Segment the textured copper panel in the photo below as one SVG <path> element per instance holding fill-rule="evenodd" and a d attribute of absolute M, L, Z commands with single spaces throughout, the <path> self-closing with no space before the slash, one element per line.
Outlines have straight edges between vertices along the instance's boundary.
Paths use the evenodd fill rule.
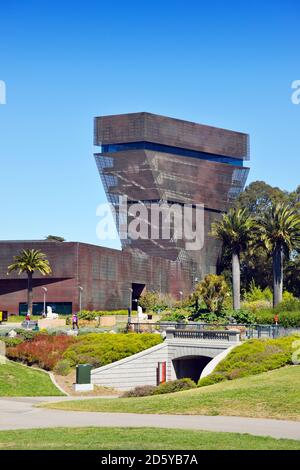
<path fill-rule="evenodd" d="M 117 206 L 118 195 L 126 195 L 130 201 L 143 201 L 147 208 L 152 201 L 164 201 L 182 204 L 204 204 L 204 248 L 198 251 L 187 252 L 184 247 L 184 240 L 136 240 L 129 245 L 124 243 L 125 250 L 119 251 L 81 243 L 59 243 L 44 241 L 0 242 L 0 309 L 18 313 L 19 302 L 26 302 L 26 276 L 14 274 L 7 276 L 7 266 L 12 263 L 13 257 L 24 248 L 40 249 L 47 255 L 53 270 L 51 276 L 44 277 L 38 274 L 34 275 L 34 302 L 43 302 L 42 286 L 46 285 L 48 289 L 47 301 L 52 302 L 72 302 L 74 312 L 79 308 L 79 285 L 83 287 L 82 307 L 94 310 L 128 308 L 132 283 L 145 285 L 147 289 L 171 294 L 178 299 L 180 290 L 187 296 L 191 291 L 197 278 L 202 278 L 206 273 L 215 272 L 221 244 L 210 236 L 212 222 L 219 219 L 244 185 L 248 170 L 237 166 L 149 150 L 129 150 L 124 152 L 96 154 L 96 161 L 107 196 L 110 202 Z M 145 141 L 236 158 L 248 158 L 248 135 L 147 113 L 137 113 L 126 115 L 100 117 L 95 119 L 95 145 Z"/>
<path fill-rule="evenodd" d="M 142 112 L 144 113 L 137 113 L 99 117 L 95 118 L 95 129 L 94 140 L 95 145 L 143 141 L 151 142 L 209 153 L 238 158 L 248 159 L 249 155 L 249 139 L 247 134 L 232 131 L 163 116 Z"/>
<path fill-rule="evenodd" d="M 163 293 L 171 293 L 175 298 L 180 299 L 179 292 L 183 291 L 185 295 L 189 294 L 193 286 L 195 276 L 200 276 L 199 266 L 194 263 L 185 263 L 149 256 L 137 250 L 120 251 L 87 244 L 65 242 L 61 244 L 44 242 L 0 242 L 0 253 L 2 270 L 0 276 L 0 309 L 17 314 L 19 309 L 19 302 L 27 302 L 26 276 L 19 277 L 16 273 L 12 273 L 8 278 L 5 267 L 11 263 L 12 257 L 24 248 L 30 248 L 41 249 L 49 259 L 53 270 L 53 275 L 44 277 L 38 274 L 34 275 L 34 302 L 43 302 L 43 295 L 42 286 L 48 286 L 47 301 L 52 302 L 72 302 L 73 311 L 77 311 L 79 307 L 79 299 L 78 286 L 83 286 L 82 303 L 83 308 L 95 310 L 128 308 L 130 301 L 130 290 L 132 283 L 145 284 L 147 289 L 159 291 Z M 60 277 L 61 273 L 67 273 L 71 277 L 66 278 Z"/>
<path fill-rule="evenodd" d="M 235 174 L 248 171 L 247 169 L 237 166 L 170 154 L 146 150 L 129 150 L 95 155 L 108 197 L 118 210 L 118 204 L 113 198 L 121 195 L 127 197 L 130 203 L 143 201 L 147 206 L 153 201 L 166 201 L 170 203 L 190 204 L 192 205 L 203 204 L 206 210 L 204 231 L 205 235 L 205 242 L 202 254 L 192 253 L 182 253 L 185 248 L 184 240 L 151 240 L 149 227 L 149 239 L 145 240 L 140 239 L 131 241 L 131 247 L 139 249 L 150 255 L 176 260 L 183 256 L 187 258 L 196 258 L 202 265 L 206 250 L 212 251 L 208 239 L 211 228 L 211 222 L 217 218 L 217 213 L 226 211 L 233 199 L 232 190 L 242 191 L 244 185 L 243 181 L 235 181 Z M 101 167 L 99 160 L 110 162 Z M 213 211 L 211 217 L 207 217 L 207 211 Z M 123 242 L 124 248 L 128 245 L 128 241 Z M 216 258 L 209 266 L 216 264 Z M 208 273 L 210 269 L 208 266 L 204 271 Z"/>
<path fill-rule="evenodd" d="M 45 277 L 37 273 L 34 275 L 33 286 L 34 302 L 43 302 L 43 294 L 42 286 L 46 286 L 48 290 L 47 299 L 50 302 L 71 302 L 76 306 L 78 302 L 77 261 L 77 243 L 61 243 L 42 241 L 22 241 L 18 242 L 0 242 L 0 309 L 8 310 L 11 313 L 18 313 L 20 302 L 27 302 L 27 278 L 25 274 L 18 276 L 17 273 L 6 274 L 8 265 L 12 263 L 15 255 L 19 254 L 22 249 L 38 249 L 45 253 L 50 262 L 52 269 L 52 274 Z"/>

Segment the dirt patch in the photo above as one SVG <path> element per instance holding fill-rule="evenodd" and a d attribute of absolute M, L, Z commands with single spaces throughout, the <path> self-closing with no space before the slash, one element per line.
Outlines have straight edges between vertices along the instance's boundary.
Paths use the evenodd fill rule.
<path fill-rule="evenodd" d="M 76 376 L 76 371 L 72 370 L 67 376 L 63 376 L 54 374 L 55 379 L 59 386 L 69 394 L 72 396 L 117 396 L 121 394 L 112 388 L 97 386 L 95 386 L 93 391 L 83 392 L 75 392 L 73 386 L 75 382 Z"/>

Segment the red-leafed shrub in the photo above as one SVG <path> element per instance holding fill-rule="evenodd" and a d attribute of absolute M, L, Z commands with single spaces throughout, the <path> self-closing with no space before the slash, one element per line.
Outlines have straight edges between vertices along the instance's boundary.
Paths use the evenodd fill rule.
<path fill-rule="evenodd" d="M 37 334 L 32 341 L 26 341 L 14 347 L 7 348 L 6 353 L 7 357 L 13 360 L 23 362 L 29 365 L 37 365 L 46 370 L 52 370 L 58 362 L 63 358 L 63 354 L 69 346 L 73 344 L 76 340 L 74 337 L 70 337 L 65 335 L 57 336 L 42 334 Z"/>

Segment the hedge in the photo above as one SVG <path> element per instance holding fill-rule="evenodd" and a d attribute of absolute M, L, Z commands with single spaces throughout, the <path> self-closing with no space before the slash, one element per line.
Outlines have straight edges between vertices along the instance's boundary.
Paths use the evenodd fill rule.
<path fill-rule="evenodd" d="M 191 389 L 196 387 L 196 383 L 192 380 L 188 378 L 182 378 L 184 379 L 179 379 L 163 383 L 157 386 L 147 385 L 143 386 L 139 386 L 135 388 L 124 393 L 122 397 L 127 398 L 136 397 L 140 397 L 165 394 L 178 392 Z"/>
<path fill-rule="evenodd" d="M 126 334 L 122 333 L 118 334 L 105 333 L 101 334 L 96 334 L 92 333 L 81 337 L 64 352 L 63 357 L 69 360 L 71 365 L 74 365 L 84 363 L 89 363 L 96 367 L 103 366 L 127 357 L 159 344 L 163 341 L 159 334 L 152 334 L 144 333 L 140 334 L 132 333 Z"/>
<path fill-rule="evenodd" d="M 207 386 L 221 381 L 234 379 L 258 374 L 283 367 L 292 364 L 292 355 L 295 350 L 293 348 L 294 342 L 300 340 L 300 336 L 294 335 L 295 336 L 283 337 L 276 339 L 254 339 L 247 341 L 230 352 L 226 358 L 219 363 L 212 374 L 200 380 L 198 386 Z"/>
<path fill-rule="evenodd" d="M 96 319 L 96 317 L 107 316 L 128 316 L 128 310 L 123 309 L 125 310 L 102 311 L 103 310 L 99 311 L 94 310 L 92 311 L 86 310 L 82 310 L 82 311 L 78 313 L 78 318 L 83 320 L 87 320 L 91 321 Z M 135 310 L 134 312 L 133 310 L 132 315 L 136 314 Z"/>
<path fill-rule="evenodd" d="M 276 309 L 266 309 L 255 312 L 254 317 L 255 315 L 255 323 L 260 324 L 274 324 L 274 316 L 278 314 L 279 325 L 283 327 L 288 328 L 300 327 L 300 311 L 284 311 L 277 307 Z"/>
<path fill-rule="evenodd" d="M 195 383 L 192 379 L 188 378 L 182 378 L 184 379 L 179 379 L 163 383 L 156 387 L 153 392 L 153 395 L 157 395 L 177 392 L 187 390 L 194 388 L 196 388 L 196 384 Z"/>

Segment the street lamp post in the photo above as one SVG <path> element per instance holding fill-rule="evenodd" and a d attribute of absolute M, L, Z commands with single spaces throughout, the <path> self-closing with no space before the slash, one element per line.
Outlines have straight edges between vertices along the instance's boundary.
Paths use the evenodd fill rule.
<path fill-rule="evenodd" d="M 179 291 L 180 298 L 181 304 L 183 300 L 183 292 L 181 291 Z"/>
<path fill-rule="evenodd" d="M 131 288 L 129 289 L 130 293 L 130 303 L 128 309 L 128 325 L 130 325 L 131 321 L 131 317 L 132 303 L 132 299 L 133 289 Z"/>
<path fill-rule="evenodd" d="M 78 286 L 79 294 L 79 312 L 81 312 L 82 308 L 82 296 L 83 288 L 82 286 Z"/>
<path fill-rule="evenodd" d="M 43 293 L 43 316 L 46 316 L 46 297 L 48 290 L 46 287 L 42 287 Z"/>

